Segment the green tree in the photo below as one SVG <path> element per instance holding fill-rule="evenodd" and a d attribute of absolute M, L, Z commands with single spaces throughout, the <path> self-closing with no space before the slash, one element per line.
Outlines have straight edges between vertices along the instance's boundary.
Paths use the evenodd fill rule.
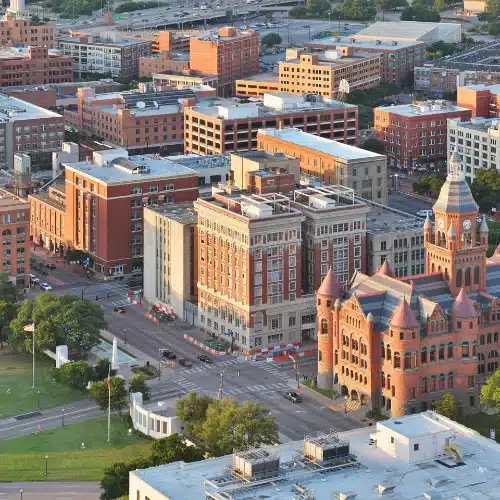
<path fill-rule="evenodd" d="M 146 468 L 179 461 L 183 461 L 187 463 L 197 461 L 203 459 L 203 452 L 199 448 L 187 445 L 185 438 L 177 434 L 173 434 L 165 438 L 152 441 L 150 453 L 146 456 L 140 458 L 127 463 L 121 462 L 114 463 L 104 471 L 104 474 L 100 484 L 103 491 L 100 497 L 101 500 L 111 500 L 124 496 L 128 493 L 129 485 L 129 472 L 133 470 Z"/>
<path fill-rule="evenodd" d="M 328 13 L 331 8 L 331 3 L 327 0 L 306 0 L 306 8 L 309 15 L 317 17 L 323 16 Z"/>
<path fill-rule="evenodd" d="M 478 169 L 474 180 L 471 186 L 471 191 L 473 196 L 479 205 L 480 211 L 487 212 L 500 203 L 500 174 L 494 167 L 489 169 Z"/>
<path fill-rule="evenodd" d="M 111 363 L 109 359 L 105 358 L 99 358 L 94 368 L 95 374 L 95 381 L 101 381 L 107 378 L 109 373 L 112 376 L 116 375 L 117 370 L 110 369 Z"/>
<path fill-rule="evenodd" d="M 176 401 L 176 414 L 187 426 L 189 432 L 194 433 L 196 428 L 202 424 L 205 421 L 209 405 L 213 402 L 213 398 L 205 395 L 200 396 L 195 392 L 190 392 L 184 397 Z"/>
<path fill-rule="evenodd" d="M 395 10 L 399 7 L 406 7 L 408 4 L 406 0 L 376 0 L 376 2 L 377 6 L 383 10 L 387 11 L 388 10 Z"/>
<path fill-rule="evenodd" d="M 111 388 L 111 410 L 121 410 L 128 406 L 127 392 L 125 388 L 125 381 L 120 377 L 115 376 L 110 378 Z M 91 399 L 95 401 L 101 410 L 107 410 L 108 408 L 109 395 L 108 390 L 107 380 L 105 381 L 93 383 L 89 393 Z"/>
<path fill-rule="evenodd" d="M 495 19 L 499 17 L 500 13 L 500 0 L 486 0 L 485 11 L 485 12 L 491 19 Z"/>
<path fill-rule="evenodd" d="M 443 0 L 434 0 L 433 6 L 433 10 L 437 12 L 439 12 L 445 9 L 445 1 Z"/>
<path fill-rule="evenodd" d="M 204 453 L 200 448 L 187 444 L 186 439 L 181 434 L 173 434 L 165 438 L 154 440 L 152 444 L 149 460 L 151 461 L 151 466 L 157 466 L 163 464 L 167 464 L 176 461 L 192 462 L 204 459 Z"/>
<path fill-rule="evenodd" d="M 481 388 L 480 400 L 482 405 L 488 408 L 494 408 L 500 410 L 500 370 L 496 370 L 488 379 L 486 383 Z"/>
<path fill-rule="evenodd" d="M 14 303 L 19 301 L 23 295 L 21 290 L 13 283 L 9 279 L 7 273 L 2 272 L 0 275 L 0 301 L 5 302 Z"/>
<path fill-rule="evenodd" d="M 376 5 L 375 0 L 343 0 L 340 5 L 340 9 L 345 19 L 362 20 L 367 21 L 373 19 L 376 14 Z"/>
<path fill-rule="evenodd" d="M 275 420 L 269 416 L 269 410 L 263 406 L 246 400 L 241 407 L 234 399 L 226 398 L 221 400 L 212 400 L 207 410 L 206 417 L 203 423 L 194 429 L 194 434 L 214 455 L 219 456 L 231 453 L 236 448 L 241 449 L 260 444 L 273 444 L 279 442 L 278 430 Z"/>
<path fill-rule="evenodd" d="M 414 193 L 435 198 L 437 198 L 445 181 L 445 179 L 441 176 L 428 175 L 423 177 L 417 182 L 413 183 L 413 191 Z"/>
<path fill-rule="evenodd" d="M 143 400 L 150 400 L 150 391 L 147 385 L 146 381 L 147 379 L 145 375 L 140 374 L 136 374 L 129 379 L 129 394 L 135 393 L 137 392 L 141 392 L 143 396 Z"/>
<path fill-rule="evenodd" d="M 375 137 L 371 137 L 364 142 L 362 146 L 362 149 L 370 151 L 376 153 L 381 154 L 385 154 L 385 149 L 384 144 L 380 140 Z"/>
<path fill-rule="evenodd" d="M 100 331 L 106 327 L 106 322 L 104 318 L 104 311 L 99 305 L 89 300 L 73 301 L 62 315 L 61 321 L 67 334 L 67 341 L 70 346 L 77 349 L 82 353 L 91 349 L 101 342 L 100 335 Z"/>
<path fill-rule="evenodd" d="M 453 420 L 457 420 L 459 413 L 459 404 L 455 397 L 450 393 L 445 393 L 441 399 L 434 402 L 434 410 L 438 413 L 444 416 Z"/>
<path fill-rule="evenodd" d="M 0 347 L 3 348 L 3 343 L 8 340 L 8 334 L 6 329 L 9 324 L 17 315 L 18 305 L 4 301 L 0 303 Z"/>
<path fill-rule="evenodd" d="M 293 7 L 289 12 L 289 17 L 293 19 L 300 19 L 307 18 L 308 16 L 308 12 L 306 8 L 298 6 L 299 7 Z"/>
<path fill-rule="evenodd" d="M 263 37 L 261 41 L 262 45 L 269 47 L 271 47 L 275 45 L 278 45 L 282 43 L 282 37 L 277 33 L 271 32 L 273 33 L 269 33 Z"/>
<path fill-rule="evenodd" d="M 85 390 L 89 382 L 94 380 L 95 374 L 92 365 L 85 361 L 76 361 L 78 362 L 66 363 L 62 367 L 53 369 L 53 375 L 56 380 L 61 383 L 80 390 Z"/>

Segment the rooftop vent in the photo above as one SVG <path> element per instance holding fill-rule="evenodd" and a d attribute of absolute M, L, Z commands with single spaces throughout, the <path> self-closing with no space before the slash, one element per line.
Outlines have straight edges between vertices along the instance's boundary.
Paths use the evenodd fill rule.
<path fill-rule="evenodd" d="M 349 492 L 340 492 L 334 493 L 334 499 L 337 500 L 354 500 L 357 498 L 358 494 L 351 491 L 347 491 Z"/>
<path fill-rule="evenodd" d="M 304 439 L 304 457 L 312 462 L 317 463 L 326 462 L 350 456 L 350 449 L 349 442 L 340 440 L 335 432 L 322 435 L 315 437 Z"/>
<path fill-rule="evenodd" d="M 385 484 L 380 484 L 376 485 L 375 490 L 380 496 L 384 496 L 393 494 L 395 489 L 395 485 L 389 484 L 387 484 L 383 483 Z"/>
<path fill-rule="evenodd" d="M 250 450 L 234 453 L 232 457 L 232 467 L 233 475 L 244 480 L 253 481 L 279 476 L 280 460 L 272 451 L 267 449 L 254 448 Z"/>
<path fill-rule="evenodd" d="M 446 477 L 441 475 L 437 476 L 433 476 L 426 480 L 425 484 L 434 488 L 437 488 L 445 486 L 449 481 L 450 480 Z"/>

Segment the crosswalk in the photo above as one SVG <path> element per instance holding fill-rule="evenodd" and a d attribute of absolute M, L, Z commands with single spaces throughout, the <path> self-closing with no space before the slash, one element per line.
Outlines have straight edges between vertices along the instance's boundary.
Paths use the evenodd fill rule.
<path fill-rule="evenodd" d="M 283 391 L 290 388 L 290 384 L 283 382 L 277 382 L 279 383 L 265 384 L 261 384 L 239 388 L 224 388 L 224 394 L 232 396 L 240 394 L 253 393 L 263 393 L 268 392 Z"/>
<path fill-rule="evenodd" d="M 203 389 L 196 384 L 184 378 L 180 378 L 173 381 L 188 392 L 203 392 Z"/>
<path fill-rule="evenodd" d="M 216 370 L 232 365 L 237 364 L 239 361 L 233 358 L 229 358 L 231 359 L 226 359 L 219 361 L 215 364 L 205 364 L 195 365 L 190 368 L 184 368 L 177 370 L 185 375 L 191 373 L 198 373 Z"/>

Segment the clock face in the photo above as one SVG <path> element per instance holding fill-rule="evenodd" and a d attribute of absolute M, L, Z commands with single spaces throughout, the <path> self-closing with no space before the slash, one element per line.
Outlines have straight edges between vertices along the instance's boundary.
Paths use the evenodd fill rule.
<path fill-rule="evenodd" d="M 444 219 L 441 219 L 438 221 L 438 225 L 440 229 L 443 229 L 444 227 Z"/>
<path fill-rule="evenodd" d="M 467 230 L 471 229 L 472 223 L 470 219 L 465 219 L 463 222 L 463 227 L 466 231 Z"/>

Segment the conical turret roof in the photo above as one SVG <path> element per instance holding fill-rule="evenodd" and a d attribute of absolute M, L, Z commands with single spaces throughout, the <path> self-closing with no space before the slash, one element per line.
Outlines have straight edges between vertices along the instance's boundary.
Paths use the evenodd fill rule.
<path fill-rule="evenodd" d="M 341 298 L 344 292 L 335 274 L 331 268 L 330 268 L 321 285 L 317 292 L 320 296 L 321 295 L 334 298 Z"/>
<path fill-rule="evenodd" d="M 395 328 L 408 329 L 417 328 L 420 326 L 415 314 L 404 297 L 395 310 L 390 321 L 390 325 Z"/>

